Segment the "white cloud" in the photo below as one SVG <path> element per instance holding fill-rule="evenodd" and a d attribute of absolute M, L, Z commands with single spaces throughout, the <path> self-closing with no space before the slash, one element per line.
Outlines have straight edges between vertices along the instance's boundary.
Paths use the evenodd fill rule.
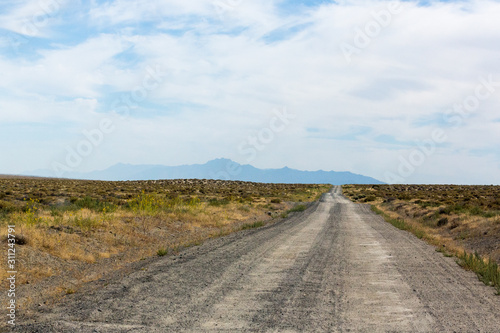
<path fill-rule="evenodd" d="M 342 43 L 354 44 L 357 28 L 364 29 L 374 14 L 387 9 L 388 2 L 359 1 L 325 5 L 286 16 L 270 1 L 234 1 L 232 7 L 213 6 L 216 1 L 157 1 L 142 3 L 130 0 L 117 0 L 91 6 L 87 24 L 94 29 L 106 29 L 107 34 L 93 33 L 84 41 L 75 45 L 50 44 L 37 50 L 35 59 L 19 61 L 11 58 L 0 58 L 0 70 L 4 78 L 0 86 L 7 98 L 3 103 L 12 113 L 0 112 L 0 118 L 6 121 L 25 121 L 32 113 L 34 121 L 51 121 L 56 114 L 72 114 L 71 119 L 85 128 L 89 113 L 79 111 L 82 105 L 90 110 L 92 120 L 101 117 L 95 110 L 109 110 L 109 93 L 131 91 L 143 82 L 146 67 L 159 65 L 165 74 L 162 86 L 148 93 L 147 100 L 139 104 L 140 116 L 120 125 L 110 143 L 123 144 L 133 153 L 128 154 L 118 146 L 100 159 L 88 159 L 87 168 L 97 168 L 115 161 L 179 164 L 226 156 L 245 162 L 238 152 L 238 144 L 250 134 L 265 126 L 273 107 L 286 106 L 298 119 L 258 156 L 254 163 L 260 166 L 288 166 L 306 169 L 329 169 L 348 170 L 382 178 L 385 172 L 397 168 L 398 158 L 409 152 L 408 143 L 429 138 L 432 129 L 446 125 L 438 116 L 474 92 L 480 77 L 494 76 L 500 82 L 498 52 L 500 3 L 493 1 L 443 2 L 420 6 L 412 2 L 404 2 L 402 13 L 393 15 L 389 24 L 348 62 L 341 50 Z M 492 142 L 498 142 L 497 110 L 500 103 L 500 86 L 497 91 L 479 107 L 474 116 L 467 118 L 459 129 L 444 128 L 449 135 L 446 146 L 426 161 L 409 180 L 423 181 L 434 172 L 434 179 L 460 177 L 445 170 L 460 158 L 465 159 L 464 166 L 474 167 L 482 161 L 489 164 L 482 177 L 494 179 L 493 172 L 499 168 L 489 155 L 473 156 L 457 150 L 493 149 Z M 13 22 L 33 12 L 34 2 L 10 14 L 5 24 L 14 32 Z M 334 140 L 352 133 L 358 126 L 371 129 L 349 140 Z M 381 134 L 407 144 L 402 146 L 376 141 Z M 322 136 L 311 137 L 305 128 L 321 128 Z M 161 158 L 151 152 L 162 150 Z M 161 144 L 175 141 L 175 145 Z"/>
<path fill-rule="evenodd" d="M 65 0 L 46 0 L 42 1 L 38 0 L 27 0 L 23 1 L 15 2 L 10 11 L 0 16 L 0 27 L 25 36 L 32 37 L 47 37 L 47 32 L 50 28 L 52 23 L 56 22 L 55 18 L 68 2 Z"/>
<path fill-rule="evenodd" d="M 134 82 L 135 74 L 126 73 L 113 66 L 112 57 L 120 52 L 126 47 L 126 43 L 110 35 L 102 35 L 72 47 L 63 47 L 55 49 L 38 51 L 40 56 L 37 60 L 32 62 L 13 59 L 0 59 L 0 70 L 3 74 L 0 83 L 0 87 L 4 92 L 4 102 L 10 105 L 0 110 L 0 118 L 5 121 L 51 121 L 55 119 L 73 119 L 78 122 L 87 117 L 79 101 L 92 101 L 91 110 L 95 111 L 97 104 L 97 98 L 101 98 L 106 93 L 100 89 L 107 85 L 119 81 L 123 86 L 127 81 Z M 130 89 L 128 85 L 123 89 Z"/>

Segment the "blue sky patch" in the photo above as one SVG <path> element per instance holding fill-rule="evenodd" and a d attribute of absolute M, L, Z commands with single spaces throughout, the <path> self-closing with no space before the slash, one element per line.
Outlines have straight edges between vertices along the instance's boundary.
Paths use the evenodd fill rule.
<path fill-rule="evenodd" d="M 301 24 L 281 27 L 265 35 L 262 39 L 267 43 L 272 43 L 290 39 L 302 31 L 306 29 L 312 25 L 312 23 L 303 23 Z"/>
<path fill-rule="evenodd" d="M 308 9 L 326 4 L 331 4 L 337 2 L 330 0 L 282 0 L 277 3 L 277 7 L 280 14 L 287 15 L 296 15 Z"/>

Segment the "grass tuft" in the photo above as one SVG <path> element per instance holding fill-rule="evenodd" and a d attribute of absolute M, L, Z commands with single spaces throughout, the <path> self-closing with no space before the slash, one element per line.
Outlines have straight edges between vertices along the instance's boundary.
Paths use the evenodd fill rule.
<path fill-rule="evenodd" d="M 161 257 L 162 256 L 164 256 L 168 254 L 168 250 L 164 248 L 161 248 L 157 251 L 157 255 Z"/>
<path fill-rule="evenodd" d="M 308 207 L 304 206 L 306 205 L 300 204 L 296 206 L 287 211 L 287 213 L 300 212 L 304 211 Z"/>
<path fill-rule="evenodd" d="M 262 221 L 257 221 L 257 222 L 246 224 L 241 227 L 241 230 L 245 230 L 249 229 L 258 228 L 264 226 L 264 222 Z"/>
<path fill-rule="evenodd" d="M 497 291 L 497 295 L 500 295 L 500 271 L 498 265 L 494 262 L 490 260 L 486 261 L 477 253 L 473 254 L 472 253 L 468 254 L 464 251 L 459 257 L 458 263 L 464 268 L 472 271 L 476 273 L 480 281 L 487 285 L 495 287 Z"/>
<path fill-rule="evenodd" d="M 409 225 L 405 223 L 404 219 L 400 218 L 393 218 L 388 215 L 374 205 L 371 205 L 371 210 L 377 214 L 383 216 L 386 221 L 390 223 L 397 228 L 401 230 L 411 231 L 409 230 L 411 229 Z"/>
<path fill-rule="evenodd" d="M 219 199 L 213 198 L 208 201 L 208 204 L 211 206 L 218 207 L 227 205 L 231 202 L 229 200 L 225 198 Z"/>

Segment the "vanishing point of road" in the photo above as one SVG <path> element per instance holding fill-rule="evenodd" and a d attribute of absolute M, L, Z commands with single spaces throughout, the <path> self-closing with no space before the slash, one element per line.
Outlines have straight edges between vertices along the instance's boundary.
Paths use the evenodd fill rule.
<path fill-rule="evenodd" d="M 474 273 L 461 269 L 452 258 L 447 258 L 413 235 L 395 228 L 371 212 L 368 206 L 355 204 L 342 196 L 340 187 L 335 187 L 304 212 L 296 214 L 285 221 L 211 240 L 198 247 L 188 249 L 178 256 L 158 258 L 143 268 L 86 293 L 72 294 L 57 305 L 17 327 L 16 331 L 25 332 L 350 332 L 500 332 L 500 297 L 494 295 L 494 289 L 480 283 Z"/>

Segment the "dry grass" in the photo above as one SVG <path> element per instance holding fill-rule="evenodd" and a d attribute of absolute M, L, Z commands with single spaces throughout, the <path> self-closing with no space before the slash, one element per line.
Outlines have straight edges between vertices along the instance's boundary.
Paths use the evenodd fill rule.
<path fill-rule="evenodd" d="M 50 179 L 10 178 L 0 180 L 0 238 L 6 239 L 8 224 L 16 224 L 16 236 L 24 239 L 27 244 L 16 246 L 17 256 L 18 284 L 23 292 L 18 299 L 22 306 L 48 298 L 42 295 L 61 295 L 78 291 L 79 285 L 85 282 L 94 280 L 129 263 L 166 252 L 173 253 L 184 247 L 199 244 L 208 238 L 221 236 L 249 226 L 259 227 L 262 222 L 278 217 L 299 202 L 307 202 L 315 200 L 330 187 L 322 185 L 263 184 L 201 180 L 144 181 L 140 182 L 105 182 Z M 1 269 L 0 278 L 5 282 L 6 270 Z"/>

